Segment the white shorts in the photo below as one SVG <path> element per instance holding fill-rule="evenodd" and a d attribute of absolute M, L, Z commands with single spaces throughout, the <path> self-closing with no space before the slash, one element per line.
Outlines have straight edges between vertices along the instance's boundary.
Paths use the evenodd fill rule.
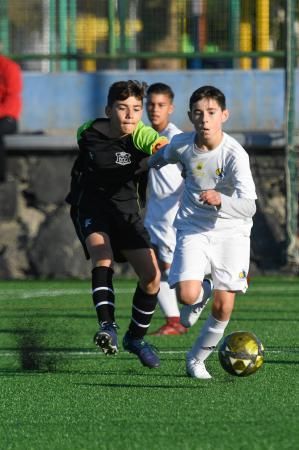
<path fill-rule="evenodd" d="M 202 233 L 185 235 L 178 230 L 177 233 L 177 244 L 175 250 L 174 257 L 169 276 L 169 283 L 172 288 L 178 281 L 195 280 L 203 280 L 208 265 L 210 265 L 214 289 L 246 292 L 247 288 L 247 276 L 249 268 L 250 256 L 250 237 L 242 235 L 226 236 L 200 234 Z"/>
<path fill-rule="evenodd" d="M 159 222 L 154 225 L 146 227 L 149 233 L 151 242 L 156 249 L 158 256 L 159 260 L 170 264 L 172 263 L 174 254 L 174 250 L 176 245 L 176 230 L 174 227 L 163 224 L 163 226 L 159 228 Z"/>
<path fill-rule="evenodd" d="M 172 226 L 178 209 L 178 201 L 177 196 L 172 195 L 167 198 L 156 199 L 152 198 L 148 201 L 144 224 L 150 236 L 151 243 L 156 247 L 159 259 L 164 262 L 171 264 L 173 259 L 174 251 L 176 244 L 176 229 Z"/>

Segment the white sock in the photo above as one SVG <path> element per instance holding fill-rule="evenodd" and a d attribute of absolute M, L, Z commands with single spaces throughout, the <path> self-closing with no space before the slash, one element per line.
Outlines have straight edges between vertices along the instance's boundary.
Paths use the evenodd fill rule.
<path fill-rule="evenodd" d="M 199 335 L 189 353 L 189 356 L 193 357 L 203 362 L 207 359 L 207 358 L 215 349 L 217 345 L 223 336 L 225 329 L 229 322 L 230 321 L 220 321 L 215 319 L 211 314 L 207 319 Z"/>
<path fill-rule="evenodd" d="M 176 293 L 175 289 L 170 289 L 168 282 L 169 269 L 168 269 L 162 273 L 160 285 L 160 290 L 158 294 L 158 299 L 159 305 L 165 317 L 179 317 L 180 313 L 178 305 Z"/>

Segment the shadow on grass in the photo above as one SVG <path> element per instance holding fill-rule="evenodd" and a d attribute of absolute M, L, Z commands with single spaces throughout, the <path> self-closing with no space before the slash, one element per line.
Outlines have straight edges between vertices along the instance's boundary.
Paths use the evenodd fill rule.
<path fill-rule="evenodd" d="M 176 385 L 172 383 L 167 385 L 154 383 L 152 384 L 147 383 L 147 384 L 120 383 L 74 383 L 75 385 L 89 387 L 93 387 L 97 388 L 101 387 L 120 388 L 130 388 L 134 389 L 138 388 L 144 390 L 144 388 L 157 389 L 169 390 L 180 389 L 199 389 L 199 388 L 203 389 L 205 386 L 202 384 Z M 181 377 L 187 380 L 187 377 L 182 375 Z M 143 375 L 143 376 L 147 378 L 147 375 Z M 198 379 L 194 381 L 198 383 Z"/>
<path fill-rule="evenodd" d="M 281 365 L 279 364 L 288 365 L 299 365 L 299 361 L 293 360 L 268 360 L 268 359 L 264 361 L 264 364 L 270 364 Z"/>
<path fill-rule="evenodd" d="M 57 364 L 61 359 L 57 353 L 48 351 L 47 334 L 47 330 L 41 327 L 40 323 L 27 317 L 25 325 L 23 324 L 22 328 L 15 327 L 0 330 L 0 332 L 4 332 L 12 334 L 15 338 L 16 345 L 15 348 L 9 348 L 3 349 L 2 347 L 0 354 L 4 352 L 11 353 L 11 355 L 5 355 L 8 356 L 13 356 L 14 352 L 19 363 L 21 372 L 28 372 L 32 371 L 37 372 L 55 372 L 57 368 Z"/>
<path fill-rule="evenodd" d="M 44 337 L 39 330 L 30 329 L 26 332 L 17 335 L 18 350 L 18 354 L 21 367 L 22 371 L 36 371 L 45 370 L 49 372 L 55 372 L 58 360 L 56 354 L 50 354 L 44 352 L 44 344 L 43 339 Z"/>

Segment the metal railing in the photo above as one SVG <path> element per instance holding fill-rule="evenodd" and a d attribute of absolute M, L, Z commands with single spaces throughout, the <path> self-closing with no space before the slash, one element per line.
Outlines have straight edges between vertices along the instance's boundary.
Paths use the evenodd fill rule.
<path fill-rule="evenodd" d="M 257 68 L 264 70 L 285 66 L 287 26 L 287 2 L 278 0 L 83 0 L 19 0 L 0 0 L 0 38 L 4 53 L 19 61 L 25 70 L 61 71 L 76 70 L 92 71 L 115 68 L 124 69 L 169 68 L 173 69 L 220 68 L 238 68 L 246 70 Z M 294 2 L 293 21 L 296 25 L 294 55 L 298 66 L 299 30 L 299 2 Z"/>

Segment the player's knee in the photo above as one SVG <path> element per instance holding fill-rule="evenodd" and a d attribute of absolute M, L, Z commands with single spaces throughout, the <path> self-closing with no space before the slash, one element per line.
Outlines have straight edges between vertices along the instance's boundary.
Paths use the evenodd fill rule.
<path fill-rule="evenodd" d="M 217 301 L 213 303 L 212 310 L 212 314 L 217 320 L 224 321 L 229 320 L 230 317 L 234 306 L 227 302 L 226 302 Z"/>
<path fill-rule="evenodd" d="M 198 289 L 194 289 L 189 286 L 187 287 L 179 283 L 176 287 L 176 291 L 178 300 L 181 304 L 189 305 L 190 304 L 194 304 L 196 301 L 198 297 L 199 293 Z"/>
<path fill-rule="evenodd" d="M 156 269 L 150 269 L 152 270 L 147 270 L 140 278 L 139 283 L 142 289 L 146 292 L 150 294 L 152 294 L 158 292 L 160 285 L 160 271 Z"/>
<path fill-rule="evenodd" d="M 196 298 L 195 298 L 191 296 L 187 296 L 183 297 L 178 297 L 179 304 L 180 303 L 184 305 L 194 305 L 192 304 L 196 303 Z"/>

